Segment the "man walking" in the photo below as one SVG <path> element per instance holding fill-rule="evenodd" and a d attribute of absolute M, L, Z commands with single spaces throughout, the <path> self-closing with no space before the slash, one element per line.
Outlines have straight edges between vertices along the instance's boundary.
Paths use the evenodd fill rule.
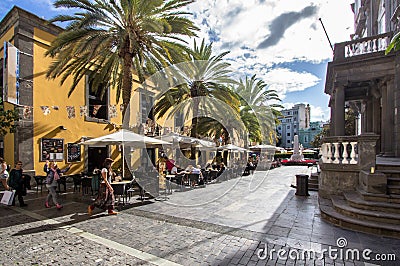
<path fill-rule="evenodd" d="M 18 197 L 18 202 L 19 200 L 20 207 L 25 207 L 28 205 L 24 203 L 23 196 L 26 195 L 26 188 L 24 184 L 24 179 L 22 166 L 22 162 L 18 161 L 15 166 L 15 168 L 10 171 L 9 178 L 9 186 L 11 189 L 16 191 L 15 196 L 13 200 L 12 205 L 15 206 L 15 197 Z"/>

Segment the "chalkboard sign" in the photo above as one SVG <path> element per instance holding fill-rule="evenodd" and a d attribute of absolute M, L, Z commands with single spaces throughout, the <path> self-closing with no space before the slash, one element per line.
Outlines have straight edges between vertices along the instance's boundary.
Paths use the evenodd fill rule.
<path fill-rule="evenodd" d="M 80 144 L 72 143 L 67 143 L 67 162 L 80 162 L 81 160 L 81 148 Z"/>
<path fill-rule="evenodd" d="M 64 159 L 64 139 L 52 139 L 42 138 L 41 141 L 41 148 L 40 161 L 44 161 L 48 160 L 55 161 L 63 161 Z"/>

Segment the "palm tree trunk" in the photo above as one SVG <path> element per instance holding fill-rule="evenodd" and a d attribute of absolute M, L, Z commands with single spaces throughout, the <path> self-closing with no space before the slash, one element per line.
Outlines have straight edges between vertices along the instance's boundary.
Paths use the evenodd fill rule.
<path fill-rule="evenodd" d="M 122 98 L 123 102 L 122 121 L 123 128 L 129 128 L 130 114 L 130 112 L 128 108 L 129 106 L 131 96 L 132 88 L 132 58 L 130 53 L 126 52 L 124 55 L 123 59 L 124 65 L 123 71 L 122 86 Z M 132 173 L 130 172 L 129 167 L 125 158 L 121 159 L 124 160 L 124 174 L 125 174 L 124 178 L 130 178 L 132 177 Z"/>
<path fill-rule="evenodd" d="M 127 113 L 128 108 L 130 101 L 132 90 L 132 57 L 129 53 L 125 53 L 123 60 L 124 61 L 123 65 L 124 65 L 123 69 L 122 90 L 122 97 L 123 103 L 124 109 L 123 107 L 122 117 L 123 121 L 130 121 L 129 120 L 129 116 L 128 118 L 127 116 L 128 120 L 125 119 L 125 115 L 129 115 L 129 112 Z"/>

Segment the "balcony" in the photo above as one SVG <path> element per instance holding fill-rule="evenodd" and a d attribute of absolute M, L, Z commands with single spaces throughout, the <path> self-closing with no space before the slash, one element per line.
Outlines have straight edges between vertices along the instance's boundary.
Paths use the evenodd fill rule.
<path fill-rule="evenodd" d="M 384 52 L 389 44 L 393 34 L 391 32 L 373 36 L 364 38 L 335 44 L 334 55 L 334 61 L 338 60 L 342 60 L 353 57 L 357 56 L 370 54 L 378 52 Z"/>

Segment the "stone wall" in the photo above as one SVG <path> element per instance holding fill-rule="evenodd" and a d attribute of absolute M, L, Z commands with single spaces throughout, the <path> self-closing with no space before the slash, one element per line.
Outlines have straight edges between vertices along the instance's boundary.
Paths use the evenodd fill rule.
<path fill-rule="evenodd" d="M 337 165 L 324 166 L 322 163 L 321 168 L 321 172 L 319 176 L 319 196 L 325 198 L 329 198 L 330 195 L 341 195 L 345 191 L 355 190 L 359 183 L 359 170 L 353 167 L 353 170 L 347 169 L 343 169 L 343 166 Z"/>

